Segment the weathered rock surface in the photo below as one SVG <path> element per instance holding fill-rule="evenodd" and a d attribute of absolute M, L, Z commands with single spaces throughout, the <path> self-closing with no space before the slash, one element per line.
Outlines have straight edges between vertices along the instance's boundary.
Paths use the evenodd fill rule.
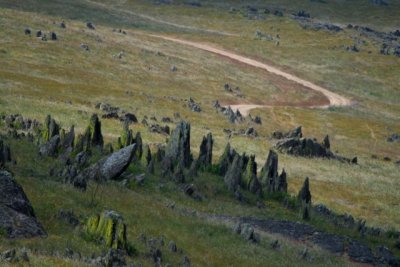
<path fill-rule="evenodd" d="M 0 171 L 0 228 L 4 229 L 6 238 L 28 238 L 38 236 L 45 236 L 46 234 L 41 224 L 37 220 L 31 204 L 22 188 L 15 180 L 9 172 L 5 171 Z"/>
<path fill-rule="evenodd" d="M 136 144 L 134 144 L 115 152 L 108 157 L 100 167 L 100 173 L 102 177 L 103 178 L 107 180 L 112 180 L 117 178 L 124 172 L 131 162 L 135 153 L 136 149 Z"/>
<path fill-rule="evenodd" d="M 114 211 L 104 211 L 99 215 L 95 215 L 89 218 L 86 225 L 86 229 L 87 233 L 101 239 L 107 247 L 115 249 L 127 250 L 128 246 L 126 230 L 126 226 L 121 215 Z"/>
<path fill-rule="evenodd" d="M 311 200 L 312 198 L 311 193 L 309 187 L 309 179 L 308 176 L 305 180 L 303 185 L 298 195 L 298 200 L 299 200 L 301 204 L 302 218 L 306 220 L 307 220 L 310 218 L 311 206 Z"/>
<path fill-rule="evenodd" d="M 224 181 L 228 188 L 231 192 L 236 192 L 236 190 L 240 187 L 242 176 L 243 166 L 243 162 L 241 156 L 238 154 L 236 154 L 231 165 L 230 164 L 229 168 L 224 177 Z"/>
<path fill-rule="evenodd" d="M 176 128 L 172 133 L 167 145 L 165 155 L 166 158 L 170 158 L 173 162 L 177 163 L 181 163 L 184 168 L 189 168 L 192 161 L 192 156 L 190 150 L 190 133 L 191 127 L 189 123 L 183 121 L 178 124 Z"/>
<path fill-rule="evenodd" d="M 235 156 L 237 154 L 235 150 L 231 148 L 230 144 L 228 143 L 225 148 L 224 152 L 221 156 L 218 162 L 219 170 L 219 174 L 222 176 L 224 176 L 228 170 L 229 167 L 231 163 L 232 163 Z"/>
<path fill-rule="evenodd" d="M 261 183 L 263 187 L 265 192 L 271 192 L 269 193 L 278 192 L 287 192 L 287 183 L 286 172 L 283 170 L 280 176 L 278 173 L 278 154 L 274 151 L 270 149 L 267 159 L 261 172 Z"/>
<path fill-rule="evenodd" d="M 213 139 L 211 133 L 209 133 L 208 132 L 207 137 L 203 137 L 202 144 L 201 142 L 199 156 L 198 161 L 199 165 L 206 168 L 210 166 L 211 166 L 212 162 Z"/>
<path fill-rule="evenodd" d="M 51 139 L 45 143 L 40 146 L 39 151 L 39 155 L 44 156 L 49 156 L 53 157 L 57 154 L 60 142 L 60 136 L 58 135 L 54 135 L 56 136 L 51 137 Z"/>
<path fill-rule="evenodd" d="M 0 139 L 0 167 L 5 165 L 6 162 L 10 162 L 11 160 L 11 152 L 10 147 L 3 142 L 4 141 Z"/>

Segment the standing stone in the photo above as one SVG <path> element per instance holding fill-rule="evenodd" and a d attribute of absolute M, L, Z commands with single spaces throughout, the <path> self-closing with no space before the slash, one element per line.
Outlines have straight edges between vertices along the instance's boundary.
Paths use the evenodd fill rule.
<path fill-rule="evenodd" d="M 90 122 L 87 130 L 90 135 L 90 144 L 94 147 L 96 147 L 97 146 L 102 148 L 104 143 L 103 138 L 101 131 L 101 123 L 97 115 L 98 114 L 93 114 L 90 120 Z"/>
<path fill-rule="evenodd" d="M 149 145 L 145 145 L 144 149 L 143 160 L 143 161 L 146 168 L 150 163 L 152 159 L 151 151 Z"/>
<path fill-rule="evenodd" d="M 288 187 L 287 180 L 287 175 L 284 169 L 283 169 L 281 174 L 280 174 L 278 178 L 278 182 L 275 185 L 275 192 L 278 192 L 287 193 L 287 185 Z"/>
<path fill-rule="evenodd" d="M 52 119 L 50 115 L 47 115 L 44 125 L 44 129 L 42 129 L 42 138 L 44 142 L 46 142 L 56 135 L 59 135 L 60 128 L 58 124 L 56 123 L 54 119 Z"/>
<path fill-rule="evenodd" d="M 129 124 L 125 121 L 123 125 L 123 130 L 121 134 L 120 142 L 121 143 L 117 144 L 122 146 L 120 148 L 129 146 L 130 145 L 133 143 L 133 133 L 131 129 L 129 129 Z"/>
<path fill-rule="evenodd" d="M 172 133 L 169 141 L 166 148 L 166 152 L 165 156 L 170 159 L 175 163 L 181 163 L 182 167 L 189 168 L 192 161 L 192 158 L 190 150 L 190 132 L 191 128 L 190 124 L 184 121 L 181 121 Z"/>
<path fill-rule="evenodd" d="M 261 182 L 264 189 L 268 192 L 274 192 L 275 186 L 276 181 L 278 177 L 278 157 L 277 153 L 270 149 L 269 154 L 267 160 L 263 168 L 261 178 Z"/>
<path fill-rule="evenodd" d="M 248 162 L 245 166 L 246 166 L 246 169 L 245 169 L 242 181 L 242 188 L 247 189 L 249 189 L 250 184 L 256 176 L 257 174 L 257 164 L 255 161 L 255 156 L 253 155 L 251 155 Z"/>
<path fill-rule="evenodd" d="M 158 145 L 157 150 L 155 156 L 156 161 L 159 163 L 163 161 L 165 154 L 165 149 L 159 146 Z"/>
<path fill-rule="evenodd" d="M 198 176 L 198 172 L 200 165 L 199 167 L 199 162 L 198 160 L 194 160 L 191 165 L 188 173 L 188 177 L 193 178 Z"/>
<path fill-rule="evenodd" d="M 302 218 L 306 220 L 308 220 L 310 217 L 311 205 L 311 199 L 312 199 L 309 187 L 309 180 L 308 176 L 305 180 L 303 185 L 298 195 L 298 200 L 300 201 L 301 205 Z"/>
<path fill-rule="evenodd" d="M 212 157 L 213 141 L 212 134 L 208 132 L 207 137 L 203 137 L 202 143 L 201 143 L 200 147 L 200 151 L 198 160 L 200 165 L 206 168 L 212 165 Z"/>
<path fill-rule="evenodd" d="M 225 148 L 224 152 L 221 156 L 218 163 L 219 169 L 219 174 L 223 176 L 225 175 L 229 168 L 229 167 L 233 160 L 236 154 L 237 154 L 235 150 L 231 148 L 230 144 L 228 143 Z"/>
<path fill-rule="evenodd" d="M 326 149 L 330 149 L 330 144 L 329 135 L 326 135 L 324 139 L 322 144 Z"/>
<path fill-rule="evenodd" d="M 154 174 L 155 172 L 155 160 L 156 159 L 152 158 L 149 163 L 147 167 L 147 172 L 150 174 Z"/>
<path fill-rule="evenodd" d="M 60 139 L 62 140 L 61 143 L 62 148 L 66 149 L 71 147 L 72 148 L 74 144 L 75 139 L 75 135 L 74 126 L 71 126 L 70 131 L 64 135 L 64 137 Z"/>
<path fill-rule="evenodd" d="M 235 192 L 236 191 L 238 187 L 240 187 L 242 176 L 242 159 L 240 155 L 236 154 L 234 159 L 228 170 L 226 174 L 225 173 L 224 181 L 228 188 L 231 192 Z"/>
<path fill-rule="evenodd" d="M 136 160 L 140 160 L 142 158 L 143 150 L 143 143 L 141 135 L 140 131 L 139 133 L 138 131 L 134 140 L 134 142 L 136 145 L 136 153 L 134 159 Z"/>

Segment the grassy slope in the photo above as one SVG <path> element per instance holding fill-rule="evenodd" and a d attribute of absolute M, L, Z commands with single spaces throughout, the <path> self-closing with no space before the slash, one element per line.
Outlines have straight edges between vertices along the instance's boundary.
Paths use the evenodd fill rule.
<path fill-rule="evenodd" d="M 305 31 L 289 18 L 270 18 L 266 21 L 250 21 L 238 15 L 229 14 L 226 8 L 207 7 L 193 8 L 186 6 L 156 6 L 141 2 L 123 2 L 113 5 L 113 11 L 109 12 L 87 2 L 74 1 L 66 10 L 61 1 L 23 1 L 0 1 L 1 6 L 18 7 L 50 14 L 56 17 L 2 9 L 0 19 L 1 28 L 0 71 L 1 112 L 17 112 L 30 117 L 41 119 L 50 112 L 67 127 L 71 124 L 83 127 L 96 102 L 107 101 L 139 115 L 171 116 L 176 111 L 193 123 L 193 148 L 197 151 L 201 136 L 207 132 L 207 126 L 216 136 L 216 155 L 220 153 L 228 140 L 221 129 L 231 127 L 222 116 L 215 115 L 211 107 L 211 100 L 238 101 L 224 92 L 222 86 L 227 82 L 240 86 L 250 104 L 263 96 L 266 102 L 276 99 L 306 99 L 313 96 L 305 92 L 282 91 L 276 87 L 264 73 L 243 67 L 237 67 L 213 55 L 141 35 L 130 29 L 127 36 L 111 33 L 112 26 L 183 34 L 189 39 L 205 41 L 282 66 L 299 75 L 355 99 L 359 103 L 354 108 L 318 110 L 279 107 L 251 112 L 262 116 L 263 126 L 256 126 L 258 132 L 265 136 L 275 129 L 288 129 L 303 124 L 306 134 L 322 138 L 327 132 L 331 136 L 334 149 L 347 156 L 359 155 L 361 166 L 354 167 L 322 160 L 310 160 L 281 156 L 281 167 L 288 169 L 290 190 L 295 193 L 306 175 L 310 176 L 313 196 L 316 202 L 324 203 L 338 211 L 351 213 L 357 217 L 366 218 L 369 224 L 391 227 L 400 227 L 398 167 L 393 164 L 371 159 L 371 155 L 388 156 L 398 160 L 399 144 L 388 144 L 385 140 L 389 132 L 400 132 L 398 117 L 400 113 L 398 83 L 399 58 L 378 56 L 376 44 L 370 43 L 358 54 L 348 53 L 336 47 L 353 44 L 351 31 L 335 35 L 322 32 Z M 142 20 L 117 9 L 121 8 L 142 11 L 168 21 L 201 27 L 240 33 L 242 37 L 225 37 L 194 33 Z M 263 137 L 253 140 L 235 136 L 231 141 L 238 150 L 256 154 L 261 164 L 271 143 Z M 57 42 L 44 42 L 22 35 L 25 25 L 34 29 L 55 30 L 61 39 Z M 166 94 L 187 98 L 191 96 L 201 103 L 204 112 L 196 115 L 182 106 L 183 102 L 165 99 Z M 275 34 L 278 28 L 282 38 L 280 47 L 276 48 L 274 43 L 255 41 L 252 35 L 256 29 Z M 67 20 L 68 30 L 62 30 L 51 22 L 61 20 L 60 13 L 65 18 L 93 21 L 101 26 L 94 32 L 86 30 L 82 22 Z M 121 126 L 114 121 L 102 121 L 108 139 L 116 138 Z M 135 130 L 141 130 L 146 142 L 164 142 L 164 137 L 150 134 L 140 126 L 135 126 Z M 391 9 L 384 24 L 387 29 L 397 27 L 391 18 L 396 9 Z M 127 54 L 121 61 L 112 59 L 112 55 L 122 50 Z M 92 51 L 88 54 L 79 48 L 80 43 L 88 43 Z M 373 22 L 368 19 L 354 16 L 355 23 Z M 173 64 L 179 68 L 177 74 L 168 71 Z M 163 57 L 155 55 L 158 50 L 167 56 Z M 133 96 L 126 95 L 125 91 L 131 91 Z"/>

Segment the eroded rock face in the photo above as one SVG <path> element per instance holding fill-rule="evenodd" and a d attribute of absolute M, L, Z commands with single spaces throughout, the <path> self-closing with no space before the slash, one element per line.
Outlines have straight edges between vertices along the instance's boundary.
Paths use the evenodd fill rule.
<path fill-rule="evenodd" d="M 310 218 L 311 206 L 311 200 L 312 198 L 311 193 L 309 187 L 309 179 L 308 176 L 305 180 L 303 185 L 298 195 L 298 200 L 299 200 L 301 204 L 302 218 L 306 220 L 307 220 Z"/>
<path fill-rule="evenodd" d="M 131 162 L 135 153 L 136 149 L 136 144 L 134 144 L 115 152 L 108 157 L 104 162 L 100 168 L 100 173 L 103 178 L 107 180 L 112 180 L 117 178 L 124 172 Z"/>
<path fill-rule="evenodd" d="M 263 187 L 265 192 L 287 192 L 287 181 L 286 172 L 283 170 L 279 176 L 278 171 L 278 155 L 274 150 L 270 150 L 266 161 L 261 173 L 261 183 Z"/>
<path fill-rule="evenodd" d="M 226 174 L 225 173 L 224 181 L 230 191 L 235 192 L 240 186 L 242 177 L 242 173 L 243 163 L 241 156 L 238 154 L 236 154 L 235 157 Z"/>
<path fill-rule="evenodd" d="M 39 154 L 42 156 L 49 156 L 53 157 L 57 154 L 60 142 L 60 137 L 59 135 L 55 135 L 48 141 L 39 147 Z"/>
<path fill-rule="evenodd" d="M 39 236 L 45 236 L 46 234 L 41 224 L 37 220 L 33 209 L 30 202 L 24 192 L 22 188 L 15 180 L 9 172 L 5 171 L 0 171 L 0 228 L 5 230 L 5 234 L 7 238 L 27 238 Z"/>
<path fill-rule="evenodd" d="M 279 151 L 293 155 L 297 156 L 310 157 L 314 157 L 335 158 L 334 154 L 325 146 L 329 144 L 322 144 L 318 143 L 315 139 L 301 138 L 293 138 L 289 139 L 285 139 L 277 143 L 276 147 Z"/>
<path fill-rule="evenodd" d="M 166 149 L 165 157 L 169 158 L 176 163 L 180 163 L 186 168 L 190 167 L 191 161 L 192 163 L 192 158 L 190 150 L 190 133 L 191 127 L 189 123 L 182 121 L 177 125 L 176 129 L 172 132 L 170 140 L 168 142 Z"/>
<path fill-rule="evenodd" d="M 221 156 L 218 163 L 219 167 L 219 174 L 223 176 L 224 175 L 226 174 L 230 165 L 233 161 L 234 158 L 237 153 L 234 149 L 231 149 L 231 147 L 229 143 L 228 143 L 225 148 L 224 152 Z"/>
<path fill-rule="evenodd" d="M 200 151 L 199 155 L 198 162 L 200 165 L 200 166 L 207 167 L 211 166 L 212 162 L 213 139 L 213 138 L 211 133 L 208 133 L 206 138 L 204 136 L 202 142 L 200 146 Z"/>

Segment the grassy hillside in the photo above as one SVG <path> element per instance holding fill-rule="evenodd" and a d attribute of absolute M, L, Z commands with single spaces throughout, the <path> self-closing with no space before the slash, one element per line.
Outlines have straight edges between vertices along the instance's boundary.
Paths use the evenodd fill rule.
<path fill-rule="evenodd" d="M 400 142 L 389 143 L 386 138 L 393 133 L 400 133 L 400 75 L 400 57 L 379 54 L 381 44 L 371 38 L 362 36 L 354 29 L 345 28 L 350 23 L 388 32 L 399 29 L 400 3 L 388 0 L 389 6 L 378 6 L 368 1 L 250 1 L 200 1 L 200 7 L 181 0 L 166 5 L 158 1 L 50 1 L 40 0 L 16 1 L 0 0 L 0 114 L 18 114 L 42 121 L 49 113 L 66 128 L 75 125 L 77 132 L 83 132 L 91 113 L 102 113 L 95 107 L 96 103 L 105 102 L 135 114 L 139 120 L 155 116 L 161 124 L 173 127 L 175 123 L 161 123 L 161 118 L 170 117 L 176 122 L 182 118 L 192 123 L 192 151 L 197 152 L 203 135 L 212 131 L 215 140 L 214 149 L 216 161 L 228 142 L 240 152 L 255 154 L 259 166 L 263 165 L 269 149 L 275 144 L 269 137 L 274 130 L 290 130 L 302 124 L 305 136 L 321 139 L 329 133 L 333 150 L 347 157 L 358 156 L 359 164 L 355 166 L 329 160 L 301 158 L 280 154 L 280 168 L 287 170 L 290 194 L 297 194 L 306 176 L 310 177 L 313 203 L 322 203 L 338 213 L 348 213 L 367 220 L 367 225 L 400 229 L 400 182 L 399 178 Z M 30 198 L 39 217 L 49 234 L 49 239 L 21 241 L 23 245 L 48 250 L 54 246 L 56 250 L 70 246 L 74 249 L 85 247 L 84 253 L 100 252 L 101 248 L 86 242 L 52 217 L 59 208 L 74 208 L 83 219 L 93 212 L 109 208 L 117 209 L 128 219 L 129 236 L 135 239 L 141 233 L 176 240 L 196 265 L 265 266 L 266 260 L 273 265 L 294 265 L 302 248 L 299 244 L 278 237 L 284 243 L 283 250 L 276 254 L 268 245 L 276 236 L 268 236 L 260 246 L 254 246 L 233 235 L 228 228 L 196 218 L 187 217 L 165 207 L 169 202 L 210 213 L 268 216 L 271 211 L 278 218 L 299 219 L 292 214 L 280 211 L 281 207 L 265 211 L 234 202 L 217 179 L 206 175 L 198 182 L 206 184 L 208 179 L 225 193 L 213 196 L 206 202 L 200 204 L 177 194 L 173 184 L 166 185 L 165 189 L 158 189 L 158 176 L 152 177 L 144 187 L 128 190 L 116 184 L 104 185 L 105 198 L 99 198 L 97 207 L 87 207 L 90 194 L 82 194 L 47 177 L 52 162 L 37 162 L 35 148 L 14 143 L 12 147 L 18 163 L 12 170 Z M 327 99 L 321 94 L 266 72 L 205 51 L 157 38 L 154 34 L 205 43 L 270 64 L 351 99 L 354 105 L 348 107 L 304 108 L 305 103 L 322 103 Z M 214 99 L 224 104 L 257 104 L 271 107 L 252 110 L 250 115 L 262 117 L 262 126 L 247 120 L 241 124 L 230 124 L 225 116 L 218 114 L 212 106 Z M 337 33 L 304 29 L 290 15 L 300 10 L 308 11 L 315 20 L 336 24 L 346 29 Z M 333 266 L 351 264 L 318 248 L 311 248 L 316 260 L 299 264 Z M 283 11 L 283 17 L 266 14 L 265 19 L 255 20 L 242 16 L 247 5 Z M 110 119 L 101 119 L 106 142 L 115 142 L 121 131 L 121 122 Z M 166 136 L 152 133 L 143 124 L 134 124 L 132 130 L 141 132 L 145 143 L 165 143 Z M 223 129 L 240 130 L 252 126 L 260 136 L 254 138 L 227 135 Z M 37 29 L 49 35 L 50 30 L 57 33 L 58 41 L 43 41 L 35 36 Z M 202 107 L 202 113 L 193 112 L 186 105 L 190 96 Z M 224 90 L 226 83 L 239 88 L 245 97 L 238 97 Z M 363 41 L 358 53 L 346 51 L 345 47 L 355 44 L 359 38 Z M 257 40 L 255 31 L 271 35 L 275 41 Z M 175 266 L 181 261 L 181 255 L 167 255 L 167 260 Z M 143 254 L 144 249 L 137 240 L 140 261 L 151 264 Z M 14 241 L 1 241 L 0 248 L 14 246 Z M 85 24 L 92 20 L 97 30 L 89 30 Z M 77 263 L 65 261 L 52 263 L 73 266 Z M 37 257 L 38 264 L 54 259 Z M 23 34 L 26 27 L 32 30 L 32 36 Z M 312 223 L 322 227 L 331 227 L 318 221 Z M 61 20 L 66 22 L 66 30 L 60 27 Z M 119 33 L 113 29 L 123 29 L 127 34 Z M 89 52 L 82 48 L 82 44 L 89 46 Z M 180 119 L 174 117 L 174 113 L 180 113 Z M 204 191 L 211 190 L 204 184 Z M 276 41 L 279 34 L 279 46 Z"/>

